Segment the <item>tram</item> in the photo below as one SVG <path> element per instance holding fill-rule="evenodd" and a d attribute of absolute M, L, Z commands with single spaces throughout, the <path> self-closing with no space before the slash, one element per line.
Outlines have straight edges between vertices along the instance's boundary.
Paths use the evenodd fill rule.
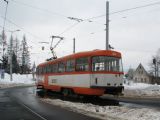
<path fill-rule="evenodd" d="M 124 88 L 123 85 L 123 72 L 121 54 L 120 52 L 109 50 L 92 50 L 94 51 L 89 51 L 81 52 L 73 54 L 45 62 L 38 65 L 36 69 L 36 75 L 37 81 L 36 86 L 37 84 L 37 89 L 47 90 L 51 91 L 60 92 L 65 96 L 72 94 L 80 95 L 95 96 L 101 96 L 105 94 L 119 95 L 122 94 Z"/>

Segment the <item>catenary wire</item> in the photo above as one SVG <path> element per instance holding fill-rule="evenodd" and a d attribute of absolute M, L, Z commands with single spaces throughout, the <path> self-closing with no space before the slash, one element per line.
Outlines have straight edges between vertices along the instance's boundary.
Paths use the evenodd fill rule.
<path fill-rule="evenodd" d="M 31 5 L 21 2 L 13 0 L 10 0 L 13 2 L 17 4 L 18 4 L 29 7 L 33 9 L 36 9 L 44 12 L 49 13 L 53 15 L 59 16 L 67 18 L 67 16 L 61 14 L 56 12 L 53 12 L 49 10 L 42 8 Z"/>
<path fill-rule="evenodd" d="M 125 12 L 138 9 L 152 6 L 159 5 L 160 5 L 160 2 L 153 2 L 155 3 L 145 4 L 147 5 L 138 6 L 134 7 L 121 10 L 109 13 L 109 15 L 111 15 Z M 101 15 L 93 17 L 86 19 L 87 20 L 95 19 L 100 18 L 106 16 L 106 14 L 102 14 L 104 15 Z"/>

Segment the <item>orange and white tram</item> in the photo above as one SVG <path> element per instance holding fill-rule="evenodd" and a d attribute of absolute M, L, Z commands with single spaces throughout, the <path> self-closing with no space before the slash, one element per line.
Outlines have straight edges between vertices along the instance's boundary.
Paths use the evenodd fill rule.
<path fill-rule="evenodd" d="M 121 58 L 121 53 L 115 51 L 109 50 L 95 50 L 93 51 L 81 52 L 69 55 L 64 57 L 49 61 L 43 63 L 38 65 L 36 70 L 37 80 L 37 89 L 41 89 L 54 91 L 61 92 L 65 95 L 67 95 L 73 93 L 79 95 L 85 95 L 100 96 L 105 94 L 109 94 L 118 95 L 122 93 L 124 87 L 123 86 L 123 74 Z"/>

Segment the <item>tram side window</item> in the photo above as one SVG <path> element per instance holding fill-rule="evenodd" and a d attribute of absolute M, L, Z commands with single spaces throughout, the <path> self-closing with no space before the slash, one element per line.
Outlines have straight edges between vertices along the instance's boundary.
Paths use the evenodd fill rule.
<path fill-rule="evenodd" d="M 76 59 L 76 71 L 88 71 L 89 70 L 89 66 L 88 59 L 87 57 L 83 58 L 80 58 Z"/>
<path fill-rule="evenodd" d="M 41 74 L 41 70 L 39 66 L 37 69 L 37 74 Z"/>
<path fill-rule="evenodd" d="M 59 64 L 58 62 L 58 72 L 65 72 L 65 63 L 64 62 L 60 62 Z"/>
<path fill-rule="evenodd" d="M 51 65 L 47 65 L 47 73 L 50 73 L 51 71 Z"/>
<path fill-rule="evenodd" d="M 58 70 L 58 64 L 53 64 L 52 66 L 51 64 L 51 69 L 52 67 L 51 72 L 56 73 Z"/>
<path fill-rule="evenodd" d="M 75 65 L 74 67 L 75 60 L 68 60 L 66 63 L 66 71 L 69 72 L 75 71 Z"/>
<path fill-rule="evenodd" d="M 38 72 L 40 74 L 42 74 L 42 68 L 40 66 Z"/>
<path fill-rule="evenodd" d="M 43 74 L 47 73 L 47 66 L 44 66 L 43 69 Z"/>
<path fill-rule="evenodd" d="M 37 67 L 36 70 L 36 74 L 39 74 L 39 67 Z"/>
<path fill-rule="evenodd" d="M 42 66 L 41 70 L 41 74 L 45 73 L 44 72 L 44 68 Z"/>

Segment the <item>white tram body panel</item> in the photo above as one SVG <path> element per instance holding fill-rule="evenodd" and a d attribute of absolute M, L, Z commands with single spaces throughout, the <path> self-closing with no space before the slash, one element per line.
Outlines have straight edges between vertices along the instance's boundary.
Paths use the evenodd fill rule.
<path fill-rule="evenodd" d="M 102 86 L 100 87 L 111 86 L 122 86 L 123 80 L 123 75 L 117 74 L 92 74 L 91 77 L 91 86 L 100 86 L 98 87 Z"/>
<path fill-rule="evenodd" d="M 69 87 L 85 87 L 89 88 L 90 86 L 90 74 L 80 74 L 76 75 L 57 75 L 49 76 L 48 79 L 48 84 L 51 85 L 55 85 Z"/>
<path fill-rule="evenodd" d="M 69 87 L 83 87 L 90 88 L 92 86 L 99 87 L 116 86 L 121 86 L 123 81 L 122 79 L 122 75 L 116 74 L 80 74 L 76 75 L 58 75 L 48 76 L 48 85 L 53 85 Z"/>

